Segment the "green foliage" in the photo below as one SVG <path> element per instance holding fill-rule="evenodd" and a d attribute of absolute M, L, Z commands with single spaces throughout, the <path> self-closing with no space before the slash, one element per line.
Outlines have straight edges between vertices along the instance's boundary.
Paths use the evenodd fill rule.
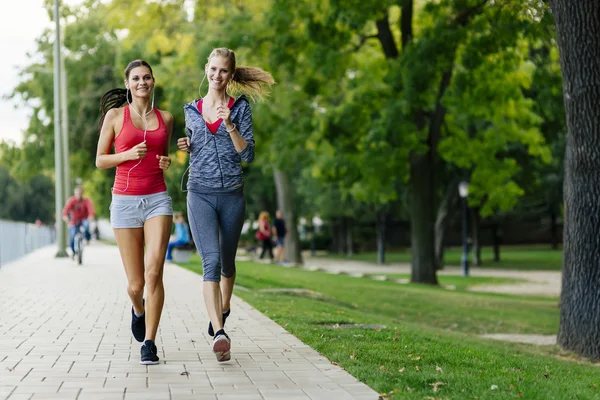
<path fill-rule="evenodd" d="M 34 223 L 37 219 L 46 224 L 50 224 L 54 222 L 54 185 L 51 179 L 43 175 L 36 175 L 25 181 L 19 181 L 10 175 L 9 169 L 0 164 L 0 197 L 1 201 L 0 212 L 0 219 L 4 219 Z"/>
<path fill-rule="evenodd" d="M 198 91 L 208 54 L 214 46 L 235 48 L 239 65 L 257 65 L 273 73 L 277 83 L 266 101 L 253 104 L 257 159 L 245 167 L 249 214 L 276 207 L 273 168 L 287 172 L 295 191 L 294 205 L 298 215 L 320 214 L 322 218 L 355 217 L 373 221 L 377 211 L 385 210 L 393 216 L 409 217 L 406 186 L 413 156 L 425 153 L 433 143 L 439 162 L 439 176 L 452 178 L 457 175 L 471 178 L 470 204 L 479 206 L 484 216 L 519 206 L 522 196 L 532 198 L 541 191 L 546 202 L 557 204 L 561 194 L 564 118 L 558 56 L 554 47 L 551 16 L 543 2 L 478 1 L 472 0 L 414 1 L 412 39 L 402 46 L 401 17 L 408 2 L 319 0 L 197 1 L 190 19 L 183 0 L 157 2 L 114 0 L 107 2 L 88 0 L 81 7 L 63 7 L 68 87 L 71 177 L 82 178 L 101 215 L 107 214 L 114 171 L 96 171 L 94 163 L 98 135 L 99 99 L 109 89 L 122 86 L 124 68 L 129 61 L 142 57 L 152 64 L 156 80 L 156 105 L 173 113 L 176 122 L 171 145 L 172 168 L 165 175 L 176 210 L 186 210 L 185 195 L 179 188 L 187 157 L 174 151 L 176 139 L 184 134 L 183 104 L 206 93 L 206 80 Z M 23 82 L 17 85 L 12 96 L 34 111 L 21 149 L 2 144 L 3 157 L 13 176 L 24 180 L 41 172 L 50 175 L 54 165 L 53 92 L 52 81 L 53 35 L 49 30 L 39 38 L 36 59 L 22 71 Z M 378 29 L 386 20 L 397 57 L 383 51 Z M 429 140 L 435 118 L 441 118 L 439 145 Z M 442 79 L 450 77 L 446 87 Z"/>

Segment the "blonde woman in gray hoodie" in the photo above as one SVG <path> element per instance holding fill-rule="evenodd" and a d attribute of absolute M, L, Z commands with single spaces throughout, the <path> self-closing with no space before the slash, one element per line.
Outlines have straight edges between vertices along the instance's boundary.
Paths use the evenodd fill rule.
<path fill-rule="evenodd" d="M 236 274 L 235 257 L 244 220 L 245 206 L 242 161 L 249 163 L 254 159 L 254 142 L 251 111 L 247 96 L 260 99 L 274 82 L 272 75 L 256 67 L 236 66 L 235 52 L 226 48 L 216 48 L 211 52 L 204 70 L 209 88 L 207 95 L 185 105 L 186 137 L 178 138 L 178 148 L 190 153 L 189 177 L 187 185 L 187 198 L 189 223 L 194 241 L 202 258 L 203 268 L 203 293 L 206 307 L 210 320 L 208 329 L 209 335 L 214 336 L 212 348 L 219 362 L 230 360 L 231 340 L 224 330 L 225 319 L 230 315 L 230 305 Z M 232 97 L 229 93 L 244 93 L 236 98 Z"/>

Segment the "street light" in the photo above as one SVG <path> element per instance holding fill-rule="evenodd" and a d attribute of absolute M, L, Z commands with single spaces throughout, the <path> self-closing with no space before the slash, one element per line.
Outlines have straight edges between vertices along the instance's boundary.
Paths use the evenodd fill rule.
<path fill-rule="evenodd" d="M 466 181 L 461 181 L 458 186 L 459 196 L 461 197 L 462 221 L 462 230 L 463 252 L 461 261 L 464 276 L 468 276 L 469 274 L 468 254 L 469 248 L 468 249 L 467 228 L 467 200 L 469 188 L 469 183 Z"/>
<path fill-rule="evenodd" d="M 55 192 L 55 210 L 57 234 L 57 243 L 58 247 L 56 257 L 66 257 L 66 228 L 62 220 L 62 208 L 65 202 L 64 195 L 64 174 L 63 170 L 64 166 L 63 153 L 63 143 L 61 135 L 61 81 L 61 50 L 59 10 L 59 0 L 54 0 L 54 13 L 55 31 L 54 56 L 53 62 L 54 64 L 54 137 L 55 141 L 54 145 L 55 155 L 55 179 L 56 183 Z"/>

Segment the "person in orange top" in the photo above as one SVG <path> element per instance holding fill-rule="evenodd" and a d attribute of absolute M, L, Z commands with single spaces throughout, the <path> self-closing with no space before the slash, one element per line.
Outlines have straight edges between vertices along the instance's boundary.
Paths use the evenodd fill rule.
<path fill-rule="evenodd" d="M 151 67 L 145 60 L 134 60 L 125 69 L 125 89 L 114 89 L 106 93 L 101 100 L 102 116 L 100 120 L 101 131 L 97 149 L 96 166 L 101 169 L 117 167 L 110 208 L 110 218 L 128 281 L 128 293 L 133 305 L 131 329 L 135 339 L 142 343 L 140 363 L 145 365 L 158 364 L 159 360 L 155 340 L 164 302 L 163 271 L 166 253 L 172 227 L 172 201 L 168 195 L 163 172 L 169 168 L 171 160 L 168 156 L 170 138 L 173 130 L 173 116 L 168 112 L 154 108 L 153 93 L 155 81 Z M 112 144 L 115 150 L 114 155 L 110 152 Z M 147 295 L 144 301 L 144 288 Z"/>
<path fill-rule="evenodd" d="M 92 201 L 88 198 L 83 196 L 83 188 L 79 186 L 74 189 L 74 195 L 68 199 L 62 213 L 62 218 L 69 226 L 69 242 L 72 253 L 72 258 L 75 254 L 74 243 L 75 232 L 76 233 L 79 225 L 83 226 L 85 238 L 88 242 L 91 238 L 89 227 L 89 219 L 94 219 L 95 215 L 94 207 Z"/>

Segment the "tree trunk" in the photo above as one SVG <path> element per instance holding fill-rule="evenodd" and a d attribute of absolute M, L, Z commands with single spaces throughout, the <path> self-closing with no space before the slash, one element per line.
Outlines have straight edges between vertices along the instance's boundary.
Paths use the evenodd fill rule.
<path fill-rule="evenodd" d="M 335 218 L 337 228 L 335 234 L 335 238 L 336 245 L 335 250 L 337 254 L 343 255 L 345 252 L 345 240 L 346 242 L 345 233 L 344 220 L 342 216 Z"/>
<path fill-rule="evenodd" d="M 410 204 L 411 216 L 411 239 L 412 259 L 411 282 L 437 285 L 435 252 L 434 243 L 434 226 L 435 222 L 433 165 L 431 149 L 424 155 L 415 157 L 411 168 L 409 185 L 411 198 Z"/>
<path fill-rule="evenodd" d="M 339 229 L 339 224 L 338 226 L 337 218 L 333 217 L 331 220 L 331 229 L 332 241 L 330 251 L 333 253 L 337 253 L 339 248 L 339 242 L 338 244 L 339 237 L 338 233 Z"/>
<path fill-rule="evenodd" d="M 346 255 L 348 257 L 352 257 L 353 255 L 353 234 L 352 236 L 353 231 L 352 227 L 353 223 L 351 218 L 347 217 L 345 219 L 344 217 L 345 225 L 345 229 Z"/>
<path fill-rule="evenodd" d="M 550 212 L 551 226 L 551 245 L 553 250 L 557 250 L 558 248 L 558 230 L 557 217 L 557 213 L 555 210 L 551 210 Z"/>
<path fill-rule="evenodd" d="M 500 257 L 500 252 L 501 236 L 499 232 L 499 227 L 497 223 L 494 223 L 492 226 L 493 252 L 494 250 L 494 262 L 500 262 L 501 258 Z"/>
<path fill-rule="evenodd" d="M 437 212 L 435 224 L 435 246 L 436 270 L 441 270 L 444 266 L 444 241 L 446 228 L 453 222 L 455 213 L 450 211 L 456 209 L 457 205 L 458 193 L 457 187 L 458 181 L 453 179 L 448 185 L 444 197 L 440 203 Z"/>
<path fill-rule="evenodd" d="M 566 204 L 564 230 L 564 261 L 562 283 L 560 323 L 557 342 L 565 349 L 573 351 L 585 357 L 595 359 L 600 358 L 600 270 L 600 246 L 598 240 L 600 235 L 600 149 L 597 144 L 600 133 L 600 120 L 597 115 L 600 104 L 600 38 L 600 3 L 596 0 L 551 0 L 550 4 L 556 25 L 563 79 L 563 93 L 567 126 L 567 141 L 565 161 L 564 199 Z"/>
<path fill-rule="evenodd" d="M 298 264 L 302 264 L 301 249 L 298 233 L 296 217 L 293 206 L 293 191 L 287 173 L 274 168 L 274 180 L 277 193 L 278 207 L 282 212 L 286 223 L 287 233 L 285 247 L 286 257 L 291 263 Z"/>
<path fill-rule="evenodd" d="M 385 264 L 385 236 L 386 214 L 384 211 L 380 211 L 377 213 L 376 226 L 377 248 L 378 257 L 376 262 L 379 264 Z"/>
<path fill-rule="evenodd" d="M 472 240 L 472 244 L 471 248 L 474 256 L 473 261 L 473 265 L 478 266 L 482 266 L 481 255 L 480 232 L 480 218 L 479 207 L 471 207 L 471 212 Z"/>

